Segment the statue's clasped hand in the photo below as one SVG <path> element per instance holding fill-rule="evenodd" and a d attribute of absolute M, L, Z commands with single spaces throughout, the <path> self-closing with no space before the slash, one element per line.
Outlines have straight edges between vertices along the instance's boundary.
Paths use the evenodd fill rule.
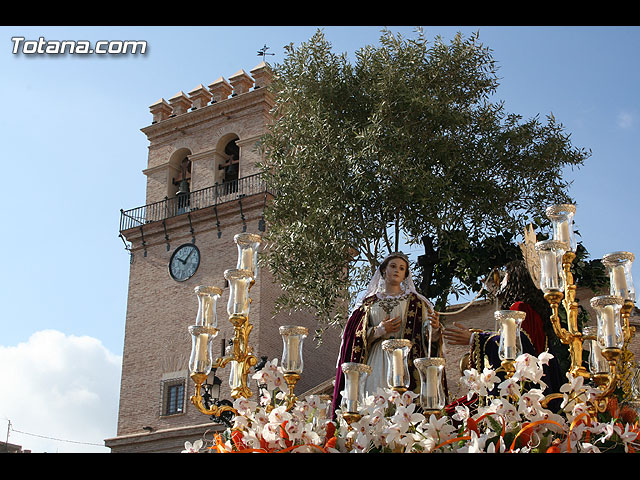
<path fill-rule="evenodd" d="M 384 321 L 383 319 L 382 324 L 384 328 L 386 333 L 390 333 L 395 332 L 399 330 L 401 326 L 401 320 L 399 316 L 397 316 L 393 318 L 387 317 Z"/>

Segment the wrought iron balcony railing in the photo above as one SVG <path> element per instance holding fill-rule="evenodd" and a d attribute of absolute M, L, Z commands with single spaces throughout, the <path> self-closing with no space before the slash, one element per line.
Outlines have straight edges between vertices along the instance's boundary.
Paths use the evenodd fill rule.
<path fill-rule="evenodd" d="M 177 196 L 129 210 L 121 210 L 120 232 L 132 228 L 159 221 L 199 209 L 215 206 L 241 198 L 266 192 L 266 185 L 259 173 L 232 181 L 214 185 L 206 188 Z"/>

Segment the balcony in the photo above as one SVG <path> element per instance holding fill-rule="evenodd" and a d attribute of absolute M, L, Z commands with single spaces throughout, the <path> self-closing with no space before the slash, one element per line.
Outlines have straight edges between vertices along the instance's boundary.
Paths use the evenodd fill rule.
<path fill-rule="evenodd" d="M 164 200 L 128 210 L 121 210 L 120 227 L 120 232 L 147 224 L 160 221 L 196 210 L 216 206 L 250 196 L 266 192 L 266 185 L 258 173 L 232 181 L 214 185 L 206 188 L 171 198 L 165 198 Z"/>

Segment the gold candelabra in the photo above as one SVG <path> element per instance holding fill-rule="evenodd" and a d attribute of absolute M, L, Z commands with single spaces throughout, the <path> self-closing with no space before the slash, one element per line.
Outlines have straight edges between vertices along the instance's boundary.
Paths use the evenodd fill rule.
<path fill-rule="evenodd" d="M 202 390 L 210 373 L 219 368 L 230 367 L 229 383 L 232 398 L 250 398 L 253 394 L 248 385 L 248 377 L 251 368 L 257 365 L 257 359 L 249 342 L 249 337 L 253 327 L 249 320 L 251 300 L 249 294 L 251 288 L 255 283 L 257 268 L 257 253 L 262 240 L 260 234 L 242 233 L 233 237 L 238 249 L 238 261 L 235 269 L 229 269 L 224 272 L 224 277 L 230 286 L 227 307 L 228 318 L 234 329 L 232 347 L 220 357 L 214 358 L 212 351 L 212 342 L 219 332 L 217 324 L 217 302 L 222 294 L 222 289 L 215 287 L 199 286 L 194 289 L 198 300 L 198 312 L 195 325 L 190 326 L 188 330 L 192 336 L 192 346 L 189 364 L 190 375 L 195 384 L 195 391 L 190 400 L 201 413 L 218 417 L 225 412 L 237 413 L 233 407 L 228 405 L 207 405 Z M 303 369 L 302 349 L 304 340 L 308 334 L 308 328 L 299 326 L 281 326 L 280 331 L 284 345 L 282 360 L 285 380 L 289 390 L 286 399 L 288 409 L 293 408 L 297 399 L 294 393 L 295 386 L 299 379 Z"/>
<path fill-rule="evenodd" d="M 231 369 L 230 377 L 231 397 L 236 398 L 242 397 L 249 398 L 252 394 L 247 382 L 250 368 L 258 364 L 249 342 L 249 338 L 253 325 L 249 322 L 250 300 L 249 293 L 255 281 L 257 269 L 257 254 L 261 239 L 260 234 L 242 233 L 233 237 L 238 249 L 238 261 L 235 269 L 225 270 L 224 275 L 230 287 L 227 309 L 229 320 L 235 329 L 230 352 L 223 352 L 223 356 L 214 359 L 212 352 L 212 341 L 218 334 L 216 309 L 218 300 L 222 294 L 222 290 L 216 287 L 197 286 L 195 290 L 198 300 L 198 312 L 195 325 L 188 328 L 192 336 L 192 347 L 189 365 L 191 377 L 195 384 L 195 393 L 191 397 L 191 401 L 201 413 L 217 416 L 226 411 L 236 412 L 231 406 L 206 405 L 202 393 L 202 387 L 211 371 L 229 365 Z"/>
<path fill-rule="evenodd" d="M 555 333 L 561 342 L 568 346 L 571 360 L 570 373 L 593 381 L 601 392 L 592 404 L 595 409 L 601 412 L 605 408 L 609 398 L 623 382 L 622 372 L 627 369 L 631 355 L 626 347 L 633 336 L 634 330 L 629 323 L 629 318 L 634 306 L 635 293 L 631 275 L 631 266 L 634 255 L 627 252 L 614 252 L 603 257 L 603 265 L 608 269 L 610 280 L 610 295 L 598 296 L 591 299 L 591 305 L 597 313 L 596 331 L 594 336 L 590 331 L 587 335 L 580 331 L 578 323 L 578 304 L 576 300 L 576 286 L 571 268 L 576 256 L 576 243 L 573 231 L 573 218 L 575 214 L 575 206 L 565 204 L 550 206 L 546 212 L 553 225 L 553 238 L 536 243 L 535 247 L 538 252 L 540 261 L 540 286 L 552 311 L 550 319 Z M 583 361 L 583 348 L 586 341 L 591 343 L 590 354 L 590 369 L 586 368 Z M 559 312 L 560 304 L 565 310 L 567 327 L 561 324 Z M 604 366 L 597 369 L 598 364 Z M 604 361 L 598 362 L 598 357 Z"/>

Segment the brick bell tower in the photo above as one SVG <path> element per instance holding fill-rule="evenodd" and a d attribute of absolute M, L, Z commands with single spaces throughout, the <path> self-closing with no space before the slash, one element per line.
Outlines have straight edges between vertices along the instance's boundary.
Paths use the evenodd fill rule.
<path fill-rule="evenodd" d="M 143 172 L 147 179 L 146 205 L 121 212 L 120 234 L 130 250 L 130 268 L 117 435 L 104 443 L 114 452 L 181 452 L 185 441 L 195 441 L 206 432 L 225 428 L 197 410 L 189 400 L 195 389 L 187 368 L 192 342 L 187 328 L 194 323 L 198 309 L 195 286 L 213 286 L 223 289 L 217 307 L 219 335 L 214 339 L 214 356 L 221 356 L 228 341 L 233 338 L 233 328 L 226 311 L 229 287 L 224 277 L 224 270 L 236 268 L 238 252 L 233 236 L 242 232 L 263 234 L 267 228 L 263 219 L 263 210 L 271 195 L 261 180 L 256 164 L 262 159 L 255 145 L 271 120 L 273 97 L 267 88 L 272 74 L 263 61 L 248 73 L 241 70 L 227 79 L 221 77 L 206 87 L 201 84 L 186 94 L 181 91 L 167 101 L 163 99 L 150 106 L 153 122 L 142 130 L 149 140 L 148 166 Z M 250 292 L 251 304 L 249 318 L 253 326 L 249 341 L 255 357 L 282 358 L 282 339 L 278 331 L 279 325 L 300 325 L 308 327 L 309 335 L 304 345 L 304 370 L 296 388 L 296 395 L 332 389 L 341 332 L 329 330 L 318 347 L 313 340 L 314 323 L 311 315 L 272 314 L 280 290 L 267 268 L 260 268 Z M 232 400 L 228 383 L 230 366 L 214 372 L 222 381 L 220 399 Z M 250 379 L 250 387 L 256 399 L 257 385 Z"/>

